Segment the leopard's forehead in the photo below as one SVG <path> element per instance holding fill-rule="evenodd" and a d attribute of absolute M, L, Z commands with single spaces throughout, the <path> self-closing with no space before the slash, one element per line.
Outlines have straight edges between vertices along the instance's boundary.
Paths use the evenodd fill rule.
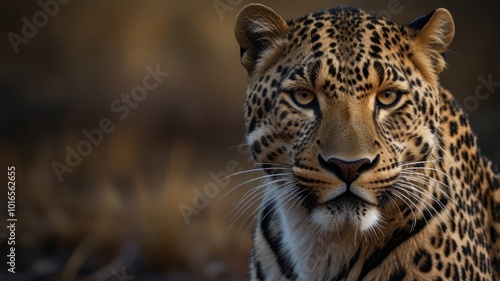
<path fill-rule="evenodd" d="M 288 35 L 288 46 L 275 66 L 289 71 L 294 79 L 299 75 L 309 76 L 309 82 L 323 84 L 335 94 L 342 92 L 354 95 L 357 93 L 362 95 L 370 85 L 362 82 L 369 80 L 370 71 L 377 72 L 378 78 L 381 79 L 388 75 L 395 79 L 404 74 L 404 57 L 408 52 L 409 48 L 406 27 L 380 17 L 352 7 L 336 7 L 330 9 L 312 13 L 293 21 L 289 21 L 290 31 Z M 281 71 L 282 78 L 286 78 L 285 71 Z M 310 81 L 318 79 L 322 81 Z M 323 75 L 319 72 L 323 71 Z"/>
<path fill-rule="evenodd" d="M 404 27 L 377 15 L 369 13 L 359 9 L 350 7 L 336 7 L 330 9 L 311 13 L 300 18 L 289 22 L 293 44 L 303 44 L 308 43 L 313 45 L 313 56 L 318 57 L 330 53 L 344 56 L 344 59 L 352 58 L 352 53 L 359 53 L 364 54 L 365 52 L 375 58 L 381 58 L 380 53 L 384 47 L 391 50 L 391 45 L 396 45 L 402 36 L 406 36 L 406 31 Z M 323 45 L 327 45 L 326 52 L 319 50 Z"/>

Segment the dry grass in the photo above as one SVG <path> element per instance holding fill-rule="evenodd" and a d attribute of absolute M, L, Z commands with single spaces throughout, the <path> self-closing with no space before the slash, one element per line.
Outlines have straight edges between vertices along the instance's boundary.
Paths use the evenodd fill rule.
<path fill-rule="evenodd" d="M 112 280 L 112 269 L 129 268 L 128 274 L 145 278 L 150 271 L 165 278 L 184 277 L 188 280 L 240 280 L 246 276 L 250 237 L 249 232 L 245 233 L 246 225 L 239 230 L 240 221 L 230 231 L 231 219 L 226 216 L 245 190 L 238 190 L 223 198 L 229 188 L 221 189 L 219 195 L 211 201 L 207 208 L 190 217 L 191 222 L 187 225 L 178 208 L 180 203 L 192 204 L 194 187 L 202 191 L 204 185 L 213 180 L 208 175 L 209 171 L 219 172 L 225 169 L 226 162 L 214 161 L 222 168 L 209 170 L 193 164 L 195 147 L 184 141 L 173 142 L 161 180 L 154 182 L 140 174 L 141 168 L 133 165 L 140 162 L 141 153 L 150 152 L 162 154 L 153 147 L 144 148 L 143 143 L 129 141 L 135 138 L 130 135 L 117 135 L 124 143 L 111 139 L 96 150 L 96 156 L 88 159 L 60 184 L 51 175 L 50 168 L 36 163 L 48 163 L 51 158 L 51 144 L 47 142 L 41 145 L 36 154 L 39 158 L 29 167 L 16 167 L 22 177 L 19 181 L 19 221 L 22 226 L 18 231 L 19 249 L 39 254 L 23 258 L 29 269 L 46 266 L 32 275 L 44 275 L 55 280 Z M 229 154 L 243 165 L 246 155 L 221 151 Z M 105 161 L 106 171 L 97 171 L 95 167 L 103 167 Z M 108 150 L 108 145 L 123 146 Z M 206 172 L 193 175 L 200 168 Z M 230 186 L 235 186 L 238 182 L 233 180 Z"/>

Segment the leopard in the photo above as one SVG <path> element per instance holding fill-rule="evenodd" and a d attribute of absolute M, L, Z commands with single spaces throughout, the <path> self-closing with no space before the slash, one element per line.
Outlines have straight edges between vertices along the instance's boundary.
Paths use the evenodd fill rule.
<path fill-rule="evenodd" d="M 453 95 L 441 85 L 439 76 L 447 68 L 446 57 L 455 34 L 455 25 L 451 13 L 445 8 L 439 8 L 406 24 L 399 24 L 387 18 L 349 6 L 338 6 L 309 13 L 297 19 L 286 20 L 271 8 L 255 3 L 243 7 L 236 18 L 234 31 L 247 81 L 244 111 L 246 144 L 264 183 L 253 188 L 262 194 L 256 211 L 249 265 L 249 280 L 436 280 L 500 280 L 500 177 L 497 167 L 481 153 L 476 136 L 470 126 L 467 113 Z"/>

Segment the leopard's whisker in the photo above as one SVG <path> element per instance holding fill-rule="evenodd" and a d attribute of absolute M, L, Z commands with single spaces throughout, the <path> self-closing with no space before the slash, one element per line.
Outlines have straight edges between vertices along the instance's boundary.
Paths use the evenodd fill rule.
<path fill-rule="evenodd" d="M 446 206 L 445 206 L 431 193 L 427 191 L 419 189 L 418 186 L 414 185 L 410 183 L 403 183 L 399 182 L 400 186 L 411 189 L 412 190 L 432 200 L 432 201 L 437 203 L 441 209 L 445 211 L 450 218 L 452 221 L 453 219 L 446 209 Z M 433 210 L 435 214 L 437 214 L 446 225 L 448 228 L 449 226 L 447 222 L 438 210 L 435 209 L 435 207 L 425 200 L 421 200 L 424 204 L 428 206 Z M 429 213 L 434 217 L 428 208 L 426 208 Z M 439 223 L 439 227 L 440 227 L 442 232 L 444 233 L 440 224 Z"/>
<path fill-rule="evenodd" d="M 265 183 L 256 187 L 252 187 L 254 188 L 257 188 L 264 187 L 271 184 L 276 183 L 281 181 L 290 180 L 290 176 L 287 176 L 283 177 L 279 177 L 279 178 Z M 247 183 L 254 181 L 254 179 L 253 179 L 243 183 L 242 183 L 236 186 L 231 189 L 220 198 L 216 201 L 222 200 L 239 187 L 242 186 Z M 262 177 L 261 177 L 258 179 L 262 179 Z M 245 193 L 244 197 L 246 195 Z"/>
<path fill-rule="evenodd" d="M 447 158 L 448 160 L 453 161 L 453 157 L 449 154 L 449 152 L 444 149 L 439 143 L 436 143 L 436 147 L 443 152 L 443 153 Z"/>
<path fill-rule="evenodd" d="M 255 168 L 247 170 L 236 172 L 227 176 L 222 179 L 224 181 L 230 178 L 238 175 L 250 173 L 257 172 L 261 172 L 271 170 L 271 171 L 278 170 L 287 170 L 290 168 L 279 168 L 281 167 L 273 168 L 265 168 L 259 167 L 261 168 Z"/>
<path fill-rule="evenodd" d="M 435 201 L 445 212 L 450 218 L 453 222 L 455 222 L 448 210 L 443 203 L 436 198 L 432 193 L 426 190 L 420 190 L 420 188 L 419 191 L 427 192 L 426 193 L 431 195 L 432 197 L 431 199 Z M 413 186 L 417 188 L 418 188 L 420 187 L 419 186 L 413 183 L 407 181 L 405 183 Z M 434 189 L 438 189 L 438 188 L 430 186 L 430 187 Z M 426 183 L 421 183 L 424 184 Z"/>
<path fill-rule="evenodd" d="M 249 146 L 245 143 L 241 143 L 241 144 L 231 146 L 225 150 L 229 150 L 242 147 L 246 147 Z"/>
<path fill-rule="evenodd" d="M 399 184 L 392 185 L 400 191 L 399 194 L 399 195 L 404 197 L 405 198 L 414 206 L 417 211 L 419 211 L 426 224 L 427 226 L 428 224 L 428 222 L 421 208 L 419 208 L 415 202 L 412 200 L 414 200 L 421 204 L 420 199 L 410 192 L 409 192 L 404 188 L 397 185 Z M 413 224 L 412 226 L 412 230 L 414 226 L 417 226 L 416 225 L 417 219 L 415 212 L 414 215 L 416 216 L 414 217 L 415 221 L 414 220 L 415 223 L 413 227 Z M 424 206 L 423 206 L 423 207 L 427 208 Z"/>
<path fill-rule="evenodd" d="M 250 208 L 257 202 L 265 195 L 265 189 L 261 189 L 253 195 L 252 196 L 252 197 L 247 200 L 246 199 L 245 205 L 238 209 L 237 213 L 234 214 L 232 218 L 232 223 L 230 227 L 241 218 L 241 216 L 245 214 L 248 210 Z"/>
<path fill-rule="evenodd" d="M 264 219 L 272 212 L 275 211 L 278 206 L 278 203 L 276 203 L 270 210 L 263 215 L 258 223 L 261 224 Z M 282 197 L 281 200 L 284 200 L 294 196 L 294 194 L 290 193 L 286 194 L 283 199 Z M 279 192 L 280 192 L 287 187 L 284 187 L 284 188 L 278 191 Z M 246 220 L 242 223 L 244 224 L 246 221 Z M 248 231 L 248 227 L 247 230 L 245 231 Z"/>
<path fill-rule="evenodd" d="M 262 205 L 266 204 L 272 200 L 271 198 L 265 198 L 266 192 L 263 192 L 249 205 L 248 205 L 244 211 L 240 212 L 240 214 L 234 219 L 232 225 L 231 223 L 231 227 L 240 219 L 242 215 L 246 213 L 249 208 L 250 208 L 256 203 L 260 201 L 261 206 Z M 253 210 L 241 224 L 239 228 L 240 232 L 241 231 L 241 227 L 245 224 L 250 217 L 253 217 L 256 212 L 260 210 L 259 209 L 258 207 Z M 259 196 L 261 200 L 259 200 Z"/>
<path fill-rule="evenodd" d="M 257 200 L 253 201 L 247 201 L 244 205 L 240 207 L 237 213 L 233 215 L 233 222 L 237 221 L 242 215 L 246 213 Z M 261 197 L 261 196 L 265 194 L 266 190 L 267 187 L 271 184 L 276 184 L 278 187 L 282 184 L 288 184 L 286 183 L 290 181 L 288 180 L 284 180 L 279 182 L 274 182 L 268 183 L 264 185 L 261 185 L 259 189 L 259 195 L 255 196 L 252 197 L 252 199 Z M 252 202 L 251 205 L 247 203 Z M 245 220 L 243 224 L 247 221 Z"/>
<path fill-rule="evenodd" d="M 423 184 L 428 186 L 428 184 L 425 180 L 421 179 L 423 177 L 438 184 L 446 187 L 456 195 L 460 197 L 460 195 L 458 194 L 451 188 L 445 184 L 438 180 L 425 174 L 416 172 L 409 172 L 401 171 L 400 174 L 403 174 L 402 177 L 410 181 L 412 181 Z M 460 207 L 457 202 L 446 193 L 443 189 L 438 186 L 432 186 L 431 188 L 436 190 L 438 191 L 457 207 L 460 208 Z"/>
<path fill-rule="evenodd" d="M 229 213 L 226 216 L 230 215 L 233 212 L 237 209 L 239 209 L 244 208 L 244 206 L 248 203 L 246 203 L 240 208 L 241 202 L 242 204 L 245 200 L 245 198 L 251 194 L 255 193 L 256 191 L 260 191 L 264 192 L 266 187 L 272 184 L 277 184 L 283 182 L 289 182 L 289 179 L 283 178 L 282 178 L 269 182 L 265 183 L 256 187 L 254 187 L 250 190 L 246 192 L 242 199 L 241 199 L 236 207 Z"/>
<path fill-rule="evenodd" d="M 420 165 L 430 163 L 436 163 L 443 160 L 441 159 L 443 158 L 436 158 L 436 159 L 421 161 L 402 162 L 398 163 L 398 166 L 405 166 Z"/>
<path fill-rule="evenodd" d="M 462 196 L 458 193 L 455 190 L 455 189 L 446 184 L 440 180 L 436 178 L 426 174 L 418 171 L 420 169 L 418 168 L 406 168 L 401 171 L 402 174 L 411 175 L 409 174 L 418 175 L 424 177 L 435 182 L 439 183 L 440 185 L 445 187 L 461 200 L 463 200 Z M 445 173 L 444 172 L 434 168 L 423 167 L 419 168 L 423 170 L 428 170 L 432 172 L 437 172 L 443 175 L 448 179 L 450 183 L 454 183 L 453 182 L 449 176 Z M 460 208 L 457 201 L 450 197 L 445 191 L 438 187 L 434 187 L 444 195 L 458 207 Z"/>
<path fill-rule="evenodd" d="M 289 169 L 293 168 L 293 165 L 287 164 L 276 163 L 264 162 L 254 162 L 254 165 L 269 166 L 274 166 L 286 168 L 291 168 Z"/>
<path fill-rule="evenodd" d="M 452 178 L 449 175 L 442 171 L 438 169 L 430 167 L 408 167 L 404 169 L 407 170 L 427 170 L 434 171 L 441 174 L 446 177 L 451 182 L 453 182 Z"/>
<path fill-rule="evenodd" d="M 265 192 L 262 192 L 258 194 L 258 196 L 253 197 L 251 202 L 246 208 L 244 211 L 240 212 L 240 214 L 232 220 L 232 222 L 229 228 L 230 229 L 233 227 L 236 222 L 240 219 L 243 214 L 256 203 L 262 201 L 262 198 L 264 198 L 266 194 Z M 245 223 L 247 220 L 246 218 L 245 220 L 240 226 L 239 230 L 241 230 L 241 228 Z M 257 207 L 250 215 L 250 216 L 254 214 L 259 208 Z"/>
<path fill-rule="evenodd" d="M 292 173 L 281 173 L 279 174 L 274 174 L 266 175 L 254 178 L 241 183 L 234 187 L 225 194 L 218 200 L 220 200 L 224 198 L 239 187 L 240 187 L 246 184 L 263 179 L 271 178 L 273 177 L 288 176 L 292 176 Z"/>
<path fill-rule="evenodd" d="M 256 213 L 259 211 L 259 208 L 255 208 L 255 210 L 247 216 L 245 220 L 243 222 L 240 227 L 240 231 L 243 225 L 245 225 L 249 218 L 255 218 Z M 267 205 L 269 203 L 275 199 L 273 198 L 268 198 L 263 200 L 265 201 L 260 203 L 263 206 Z M 245 211 L 240 214 L 244 214 L 246 211 L 245 209 Z M 248 231 L 248 227 L 251 225 L 249 224 L 246 231 Z M 278 192 L 280 192 L 280 190 L 275 191 Z M 239 218 L 240 217 L 236 218 L 239 219 Z M 248 206 L 247 209 L 249 208 Z"/>
<path fill-rule="evenodd" d="M 386 200 L 382 198 L 382 202 L 387 203 L 385 204 L 390 204 L 390 203 L 394 204 L 397 208 L 399 212 L 401 220 L 403 220 L 403 215 L 401 209 L 399 205 L 392 196 L 388 196 L 389 200 L 386 201 Z"/>
<path fill-rule="evenodd" d="M 412 206 L 407 202 L 408 198 L 397 189 L 395 190 L 394 190 L 393 194 L 398 198 L 408 207 L 412 214 L 413 218 L 412 225 L 410 229 L 410 232 L 412 232 L 416 225 L 417 218 Z"/>

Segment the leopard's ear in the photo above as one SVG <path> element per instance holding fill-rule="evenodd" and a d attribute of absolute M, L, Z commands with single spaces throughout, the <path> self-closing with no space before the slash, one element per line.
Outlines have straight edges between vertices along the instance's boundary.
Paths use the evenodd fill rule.
<path fill-rule="evenodd" d="M 430 14 L 417 18 L 408 25 L 414 33 L 414 45 L 421 51 L 427 55 L 430 62 L 434 69 L 434 74 L 439 74 L 444 69 L 446 64 L 443 55 L 447 50 L 453 39 L 455 31 L 454 21 L 449 11 L 443 8 L 438 8 Z"/>
<path fill-rule="evenodd" d="M 240 50 L 241 62 L 249 75 L 253 72 L 259 60 L 263 57 L 265 52 L 273 45 L 278 44 L 284 37 L 289 30 L 289 28 L 285 20 L 272 9 L 261 4 L 249 4 L 241 10 L 237 17 L 234 30 L 236 38 L 240 46 Z"/>

